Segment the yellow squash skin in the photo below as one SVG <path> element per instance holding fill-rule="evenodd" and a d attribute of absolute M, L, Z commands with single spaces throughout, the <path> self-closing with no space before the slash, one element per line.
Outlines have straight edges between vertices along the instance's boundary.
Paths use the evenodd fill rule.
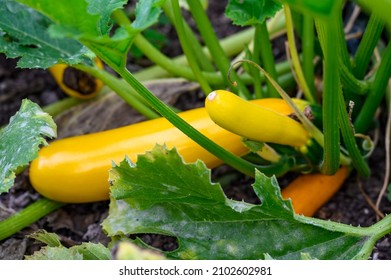
<path fill-rule="evenodd" d="M 34 188 L 45 197 L 62 202 L 77 203 L 105 200 L 109 198 L 109 191 L 108 174 L 113 162 L 118 163 L 123 160 L 126 154 L 134 163 L 138 155 L 152 149 L 156 143 L 165 144 L 170 148 L 175 146 L 186 162 L 194 162 L 198 159 L 202 160 L 211 168 L 221 164 L 220 160 L 208 152 L 189 138 L 163 118 L 153 120 L 147 121 L 108 131 L 64 139 L 52 142 L 49 146 L 42 148 L 37 159 L 32 162 L 30 169 L 30 179 Z M 247 150 L 241 143 L 241 138 L 219 127 L 212 122 L 204 109 L 196 109 L 179 114 L 181 117 L 202 133 L 235 154 L 244 154 Z"/>
<path fill-rule="evenodd" d="M 56 82 L 63 92 L 72 97 L 79 99 L 90 99 L 95 97 L 100 91 L 104 85 L 102 81 L 91 76 L 88 78 L 86 77 L 85 79 L 93 79 L 94 87 L 95 87 L 93 91 L 91 93 L 87 94 L 83 94 L 74 89 L 71 88 L 66 85 L 63 80 L 64 78 L 64 71 L 70 66 L 66 64 L 64 64 L 58 63 L 60 64 L 56 64 L 49 68 L 49 71 L 55 80 Z M 100 59 L 95 59 L 95 62 L 98 68 L 103 69 L 103 64 Z M 82 83 L 87 81 L 82 80 L 84 82 L 80 82 L 79 86 L 83 86 Z M 81 70 L 77 70 L 75 71 L 79 71 Z"/>
<path fill-rule="evenodd" d="M 285 199 L 291 199 L 294 210 L 296 214 L 308 216 L 313 216 L 320 207 L 333 197 L 336 192 L 340 189 L 350 173 L 348 167 L 343 166 L 333 175 L 327 175 L 318 173 L 310 174 L 302 174 L 291 182 L 287 187 L 282 190 L 282 197 Z"/>
<path fill-rule="evenodd" d="M 281 113 L 256 103 L 247 101 L 230 92 L 223 90 L 216 90 L 208 95 L 205 101 L 206 110 L 213 121 L 220 126 L 234 133 L 252 140 L 287 145 L 294 147 L 300 147 L 306 145 L 309 139 L 309 134 L 301 124 Z"/>
<path fill-rule="evenodd" d="M 118 163 L 124 159 L 126 155 L 135 163 L 138 154 L 142 154 L 154 147 L 156 143 L 164 144 L 170 148 L 175 146 L 186 162 L 194 162 L 198 159 L 202 160 L 209 168 L 213 168 L 221 164 L 221 161 L 189 138 L 165 119 L 159 118 L 112 130 L 54 141 L 39 151 L 39 157 L 33 161 L 30 167 L 30 180 L 36 191 L 48 198 L 58 201 L 69 203 L 85 203 L 105 200 L 109 199 L 109 191 L 108 174 L 113 162 Z M 249 151 L 241 142 L 241 137 L 230 132 L 215 124 L 210 118 L 204 108 L 198 108 L 178 114 L 202 133 L 226 149 L 237 155 L 242 155 Z M 263 99 L 253 101 L 254 103 L 273 108 L 285 114 L 289 114 L 293 112 L 286 103 L 279 99 Z"/>

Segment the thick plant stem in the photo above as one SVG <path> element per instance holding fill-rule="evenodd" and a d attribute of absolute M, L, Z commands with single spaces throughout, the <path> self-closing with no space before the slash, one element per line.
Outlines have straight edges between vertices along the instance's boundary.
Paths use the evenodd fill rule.
<path fill-rule="evenodd" d="M 316 101 L 316 95 L 315 86 L 314 69 L 315 69 L 313 60 L 314 58 L 314 49 L 315 35 L 314 20 L 312 16 L 304 14 L 303 17 L 303 38 L 302 42 L 303 62 L 303 71 L 305 79 L 307 83 L 308 87 L 314 98 Z"/>
<path fill-rule="evenodd" d="M 391 21 L 389 12 L 391 9 L 391 1 L 387 0 L 380 0 L 376 1 L 370 0 L 357 0 L 358 4 L 363 7 L 369 10 L 373 14 L 377 16 L 382 19 L 385 23 L 391 24 Z"/>
<path fill-rule="evenodd" d="M 287 34 L 289 47 L 292 60 L 293 64 L 298 80 L 299 83 L 305 97 L 309 102 L 314 103 L 315 103 L 314 93 L 310 91 L 305 78 L 304 75 L 301 65 L 300 60 L 296 46 L 295 41 L 293 27 L 293 22 L 291 13 L 290 9 L 288 5 L 284 5 L 284 10 L 286 19 L 287 29 Z"/>
<path fill-rule="evenodd" d="M 259 37 L 260 37 L 261 29 L 259 24 L 258 23 L 255 27 L 254 37 L 253 44 L 253 51 L 251 54 L 251 60 L 253 60 L 256 64 L 260 65 L 261 63 L 260 59 L 261 55 L 261 49 Z M 253 76 L 254 84 L 254 97 L 258 99 L 266 97 L 265 93 L 266 93 L 268 89 L 267 88 L 264 92 L 260 77 L 260 72 L 255 69 L 251 68 L 250 67 L 250 71 L 252 78 Z"/>
<path fill-rule="evenodd" d="M 211 24 L 200 2 L 191 0 L 193 1 L 187 1 L 188 5 L 199 30 L 204 41 L 211 53 L 218 69 L 219 69 L 223 76 L 227 85 L 229 85 L 232 91 L 235 92 L 238 90 L 235 87 L 228 83 L 227 74 L 230 67 L 230 62 L 228 58 L 224 55 L 224 52 L 215 33 Z M 248 99 L 252 99 L 252 97 L 245 85 L 242 83 L 240 78 L 234 72 L 233 77 L 237 83 L 239 93 L 243 98 Z"/>
<path fill-rule="evenodd" d="M 391 43 L 389 43 L 382 57 L 382 60 L 378 69 L 376 73 L 376 76 L 371 88 L 370 92 L 365 101 L 363 106 L 360 111 L 354 123 L 354 126 L 357 133 L 365 133 L 369 130 L 374 117 L 375 113 L 379 106 L 384 96 L 387 85 L 391 75 Z"/>
<path fill-rule="evenodd" d="M 354 58 L 353 67 L 353 73 L 356 78 L 360 80 L 364 78 L 366 72 L 372 56 L 374 50 L 377 44 L 383 30 L 384 26 L 384 21 L 379 17 L 375 15 L 371 15 L 363 36 L 360 43 Z"/>
<path fill-rule="evenodd" d="M 183 21 L 183 24 L 187 39 L 189 40 L 198 62 L 199 62 L 200 66 L 203 71 L 212 72 L 216 71 L 211 61 L 211 58 L 207 54 L 206 48 L 203 48 L 192 30 L 186 21 Z M 173 11 L 169 5 L 169 1 L 166 1 L 162 8 L 163 8 L 165 14 L 173 25 L 175 24 L 175 17 Z"/>
<path fill-rule="evenodd" d="M 269 33 L 266 26 L 266 22 L 262 22 L 264 23 L 260 23 L 258 28 L 260 29 L 258 33 L 259 37 L 254 38 L 260 41 L 260 52 L 262 63 L 265 69 L 273 79 L 278 81 L 278 77 L 275 64 L 272 46 L 271 43 Z M 276 90 L 267 79 L 268 97 L 281 97 Z"/>
<path fill-rule="evenodd" d="M 48 105 L 42 108 L 42 109 L 53 117 L 54 117 L 71 108 L 84 102 L 89 102 L 86 100 L 82 100 L 71 97 L 63 99 L 62 99 L 54 103 Z"/>
<path fill-rule="evenodd" d="M 174 16 L 174 21 L 175 27 L 181 43 L 182 48 L 187 58 L 188 63 L 194 74 L 197 80 L 206 96 L 212 90 L 210 86 L 201 71 L 200 67 L 197 62 L 198 61 L 192 47 L 189 43 L 189 40 L 185 30 L 185 27 L 183 22 L 183 18 L 181 13 L 179 4 L 178 0 L 171 0 L 171 5 Z"/>
<path fill-rule="evenodd" d="M 324 64 L 323 68 L 324 76 L 323 105 L 322 103 L 324 142 L 324 156 L 321 171 L 325 174 L 334 174 L 337 170 L 339 166 L 340 140 L 339 128 L 335 124 L 337 120 L 338 112 L 338 104 L 339 100 L 338 95 L 341 94 L 340 80 L 338 68 L 339 56 L 338 45 L 336 50 L 334 34 L 336 33 L 337 26 L 333 24 L 335 16 L 330 16 L 330 19 L 317 19 L 316 22 L 318 32 L 324 56 Z"/>
<path fill-rule="evenodd" d="M 338 95 L 339 99 L 338 106 L 339 106 L 338 110 L 339 114 L 338 118 L 344 143 L 348 151 L 350 157 L 352 161 L 351 162 L 353 166 L 361 176 L 365 178 L 369 177 L 370 173 L 369 167 L 361 153 L 357 145 L 355 134 L 352 124 L 351 124 L 349 116 L 345 106 L 345 102 L 342 93 Z"/>
<path fill-rule="evenodd" d="M 356 78 L 341 61 L 340 65 L 341 81 L 343 85 L 346 90 L 353 91 L 355 94 L 360 95 L 364 95 L 368 93 L 370 88 L 368 81 L 363 81 Z"/>
<path fill-rule="evenodd" d="M 374 246 L 376 242 L 382 237 L 391 232 L 391 215 L 387 216 L 380 221 L 373 225 L 369 227 L 357 227 L 340 223 L 307 217 L 300 215 L 295 215 L 295 219 L 301 222 L 315 226 L 317 226 L 333 231 L 345 232 L 357 236 L 366 237 L 366 241 L 364 245 L 354 258 L 357 259 L 367 260 L 372 252 Z"/>
<path fill-rule="evenodd" d="M 372 14 L 367 25 L 364 33 L 359 45 L 352 64 L 353 67 L 351 72 L 351 76 L 355 77 L 359 81 L 363 80 L 368 69 L 375 48 L 382 33 L 384 26 L 384 21 L 380 17 L 375 14 Z M 359 97 L 355 97 L 358 92 L 356 88 L 348 86 L 345 92 L 345 96 L 351 97 L 355 104 L 354 109 L 352 115 L 353 118 L 356 118 L 360 112 L 362 107 L 365 100 Z M 354 81 L 351 78 L 347 81 Z M 342 74 L 346 73 L 345 70 Z"/>
<path fill-rule="evenodd" d="M 230 57 L 239 53 L 243 50 L 243 46 L 249 44 L 253 38 L 254 28 L 250 27 L 242 31 L 240 31 L 228 37 L 220 39 L 220 44 L 223 49 L 226 56 Z M 135 74 L 139 80 L 145 80 L 153 78 L 162 77 L 166 77 L 170 76 L 170 72 L 166 71 L 162 65 L 157 64 L 141 71 Z M 277 36 L 284 30 L 285 26 L 285 22 L 279 18 L 274 18 L 267 23 L 268 29 L 271 39 Z M 173 64 L 179 66 L 186 66 L 186 58 L 183 54 L 179 56 L 171 59 Z M 202 50 L 205 54 L 210 61 L 212 57 L 207 47 L 202 47 Z M 215 73 L 214 78 L 220 79 L 224 78 L 220 75 L 216 75 Z M 214 79 L 210 79 L 208 83 L 213 84 Z M 140 33 L 136 38 L 142 36 Z M 223 84 L 222 82 L 218 81 L 219 84 Z M 145 54 L 148 56 L 148 53 Z M 277 66 L 278 69 L 278 63 Z"/>
<path fill-rule="evenodd" d="M 22 210 L 6 219 L 0 222 L 0 240 L 7 238 L 16 233 L 57 209 L 65 205 L 66 204 L 54 201 L 45 198 L 41 198 L 28 206 Z"/>

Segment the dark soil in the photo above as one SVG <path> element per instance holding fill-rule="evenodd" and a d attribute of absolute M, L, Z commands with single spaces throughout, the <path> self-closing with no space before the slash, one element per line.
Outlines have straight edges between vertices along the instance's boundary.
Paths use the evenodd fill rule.
<path fill-rule="evenodd" d="M 23 259 L 23 255 L 28 255 L 39 249 L 41 244 L 25 236 L 39 229 L 45 229 L 50 232 L 55 232 L 60 235 L 64 244 L 70 246 L 86 241 L 97 242 L 108 244 L 109 240 L 102 232 L 100 224 L 107 215 L 108 207 L 108 202 L 95 203 L 78 205 L 67 205 L 7 239 L 0 242 L 0 259 Z M 386 114 L 384 110 L 380 115 L 379 143 L 369 161 L 373 173 L 369 179 L 357 179 L 355 174 L 352 174 L 340 191 L 322 208 L 317 212 L 316 217 L 327 219 L 357 226 L 370 226 L 377 221 L 376 215 L 364 197 L 363 190 L 374 202 L 380 192 L 385 172 L 385 155 L 383 139 Z M 46 70 L 28 70 L 16 68 L 16 61 L 7 59 L 0 54 L 0 125 L 6 124 L 11 116 L 18 110 L 22 99 L 27 98 L 43 106 L 54 102 L 65 97 Z M 15 185 L 9 193 L 0 195 L 0 220 L 22 209 L 40 197 L 29 185 L 28 170 L 17 178 Z M 250 188 L 252 180 L 238 174 L 226 165 L 214 170 L 213 178 L 231 178 L 225 189 L 229 197 L 254 203 L 260 203 Z M 227 1 L 210 1 L 209 14 L 218 35 L 222 38 L 240 29 L 231 25 L 229 20 L 224 17 L 224 10 Z M 177 246 L 175 238 L 151 234 L 139 235 L 146 242 L 156 247 L 165 250 L 174 250 Z M 182 109 L 201 106 L 202 102 L 202 96 L 196 89 L 192 94 L 178 95 L 171 102 Z M 376 259 L 391 259 L 391 238 L 389 234 L 378 242 L 371 258 Z M 171 56 L 177 55 L 181 52 L 172 27 L 165 25 L 160 28 L 170 39 L 169 43 L 164 47 L 164 51 Z M 391 213 L 391 202 L 384 198 L 380 207 L 380 211 L 386 214 Z M 134 70 L 149 64 L 147 60 L 131 60 L 139 65 L 133 65 Z M 93 114 L 93 121 L 98 121 L 97 117 Z M 281 184 L 284 185 L 285 178 L 281 178 Z"/>

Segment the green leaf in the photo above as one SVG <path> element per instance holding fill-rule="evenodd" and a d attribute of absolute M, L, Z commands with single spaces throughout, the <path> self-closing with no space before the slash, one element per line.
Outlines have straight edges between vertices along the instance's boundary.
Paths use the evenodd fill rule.
<path fill-rule="evenodd" d="M 378 229 L 384 226 L 385 221 L 375 229 L 365 229 L 294 215 L 290 201 L 282 200 L 276 179 L 267 177 L 258 172 L 253 188 L 262 202 L 261 206 L 228 199 L 224 194 L 220 186 L 210 182 L 210 172 L 201 161 L 191 164 L 184 164 L 175 149 L 169 150 L 162 146 L 157 146 L 151 151 L 138 157 L 136 165 L 126 160 L 114 167 L 110 173 L 112 199 L 111 200 L 109 215 L 103 223 L 103 228 L 111 237 L 122 237 L 130 234 L 145 233 L 154 233 L 175 236 L 178 240 L 179 248 L 172 252 L 166 252 L 167 257 L 179 259 L 263 259 L 267 256 L 276 259 L 300 259 L 304 256 L 320 259 L 342 259 L 367 258 L 372 250 L 375 239 L 385 232 L 384 227 L 380 234 Z M 391 231 L 389 225 L 386 231 Z"/>
<path fill-rule="evenodd" d="M 58 247 L 62 246 L 58 235 L 54 233 L 50 233 L 45 230 L 39 230 L 27 236 L 29 237 L 39 241 L 49 246 L 50 247 Z"/>
<path fill-rule="evenodd" d="M 138 30 L 139 32 L 146 29 L 157 22 L 162 11 L 161 6 L 164 4 L 165 0 L 139 0 L 136 6 L 135 13 L 135 20 L 132 24 L 132 27 Z"/>
<path fill-rule="evenodd" d="M 56 126 L 52 119 L 47 113 L 43 112 L 39 106 L 25 98 L 22 102 L 20 110 L 10 119 L 10 123 L 3 129 L 0 132 L 0 193 L 8 191 L 13 184 L 16 170 L 24 167 L 38 155 L 39 146 L 47 144 L 43 136 L 52 137 L 50 138 L 56 137 Z"/>
<path fill-rule="evenodd" d="M 110 250 L 98 242 L 97 244 L 88 242 L 89 243 L 84 242 L 79 245 L 73 246 L 69 248 L 64 247 L 61 243 L 57 234 L 53 233 L 49 233 L 44 230 L 39 231 L 34 233 L 28 236 L 40 241 L 48 245 L 35 252 L 32 256 L 26 256 L 26 259 L 33 260 L 111 260 L 111 254 Z"/>
<path fill-rule="evenodd" d="M 83 260 L 83 255 L 79 253 L 76 251 L 68 249 L 64 247 L 50 247 L 46 246 L 37 251 L 35 251 L 33 255 L 29 256 L 25 256 L 26 261 L 27 260 Z"/>
<path fill-rule="evenodd" d="M 155 204 L 165 201 L 166 199 L 178 201 L 182 200 L 187 202 L 191 201 L 196 204 L 205 205 L 210 203 L 215 204 L 217 199 L 221 202 L 225 201 L 224 195 L 219 188 L 210 188 L 209 171 L 206 170 L 203 162 L 199 161 L 193 165 L 184 165 L 182 160 L 178 155 L 175 149 L 168 150 L 163 146 L 156 146 L 155 149 L 138 158 L 137 165 L 132 169 L 128 169 L 131 164 L 128 159 L 122 162 L 110 172 L 110 180 L 115 182 L 116 187 L 111 189 L 112 195 L 118 199 L 129 198 L 128 202 L 133 204 L 135 207 L 143 209 L 150 207 Z M 149 190 L 143 187 L 147 184 L 151 185 Z M 156 169 L 164 166 L 165 172 Z M 148 195 L 151 189 L 155 195 Z M 183 182 L 179 187 L 178 182 Z M 129 182 L 133 182 L 130 187 Z M 196 184 L 197 189 L 193 189 Z M 182 180 L 186 177 L 186 181 Z M 189 196 L 190 192 L 193 195 Z"/>
<path fill-rule="evenodd" d="M 263 23 L 266 19 L 275 15 L 277 11 L 281 9 L 281 4 L 271 0 L 230 0 L 228 4 L 225 12 L 226 16 L 232 20 L 234 24 L 242 26 L 254 25 L 256 24 Z"/>
<path fill-rule="evenodd" d="M 93 243 L 89 242 L 87 243 L 83 243 L 80 245 L 71 247 L 71 250 L 74 250 L 83 255 L 83 259 L 86 260 L 108 260 L 112 259 L 110 250 L 107 248 L 102 244 L 98 243 Z"/>
<path fill-rule="evenodd" d="M 98 25 L 100 29 L 99 33 L 105 35 L 109 32 L 112 26 L 111 20 L 111 16 L 112 12 L 123 7 L 128 1 L 126 0 L 87 0 L 87 1 L 89 5 L 87 9 L 90 14 L 99 16 Z M 81 1 L 76 1 L 79 2 Z"/>
<path fill-rule="evenodd" d="M 116 65 L 120 67 L 124 67 L 126 59 L 126 55 L 131 43 L 127 34 L 122 28 L 118 28 L 113 36 L 109 38 L 109 32 L 112 26 L 110 19 L 111 13 L 124 5 L 128 1 L 122 0 L 101 0 L 97 1 L 85 0 L 56 1 L 44 0 L 17 0 L 17 1 L 30 7 L 50 18 L 53 23 L 49 29 L 50 35 L 56 38 L 69 38 L 77 40 L 90 49 L 107 62 L 108 57 Z"/>
<path fill-rule="evenodd" d="M 17 1 L 38 11 L 50 18 L 55 23 L 52 27 L 51 30 L 54 35 L 61 37 L 69 36 L 80 37 L 97 37 L 107 35 L 111 27 L 110 22 L 110 16 L 113 10 L 117 9 L 128 1 L 122 0 L 98 0 L 100 1 L 82 0 L 54 1 L 48 0 L 17 0 Z"/>
<path fill-rule="evenodd" d="M 10 58 L 16 58 L 21 57 L 17 66 L 24 68 L 47 68 L 58 62 L 62 62 L 70 64 L 74 64 L 82 62 L 88 50 L 77 41 L 69 38 L 51 38 L 47 29 L 52 22 L 47 18 L 32 9 L 18 3 L 13 0 L 7 0 L 5 1 L 0 1 L 0 52 L 5 54 Z"/>
<path fill-rule="evenodd" d="M 34 252 L 34 254 L 30 256 L 24 256 L 28 260 L 111 260 L 111 253 L 109 249 L 99 243 L 82 243 L 82 244 L 68 248 L 62 246 L 56 247 L 45 246 L 38 251 Z"/>

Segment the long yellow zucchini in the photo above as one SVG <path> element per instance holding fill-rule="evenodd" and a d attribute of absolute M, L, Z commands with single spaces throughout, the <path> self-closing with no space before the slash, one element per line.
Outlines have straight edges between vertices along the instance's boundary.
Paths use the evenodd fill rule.
<path fill-rule="evenodd" d="M 159 118 L 112 130 L 54 141 L 48 146 L 41 149 L 38 158 L 33 161 L 30 167 L 30 179 L 34 188 L 45 197 L 62 202 L 73 203 L 81 203 L 107 200 L 109 196 L 108 172 L 111 168 L 112 162 L 119 163 L 126 155 L 135 163 L 138 155 L 152 149 L 156 143 L 164 144 L 170 148 L 175 146 L 186 162 L 194 162 L 198 159 L 202 160 L 210 168 L 220 165 L 221 161 L 189 138 L 165 119 Z M 241 142 L 241 137 L 222 128 L 214 123 L 209 117 L 204 107 L 187 111 L 178 115 L 206 136 L 236 155 L 242 155 L 249 152 Z M 252 102 L 276 110 L 284 114 L 293 113 L 290 108 L 282 99 L 260 99 Z"/>

